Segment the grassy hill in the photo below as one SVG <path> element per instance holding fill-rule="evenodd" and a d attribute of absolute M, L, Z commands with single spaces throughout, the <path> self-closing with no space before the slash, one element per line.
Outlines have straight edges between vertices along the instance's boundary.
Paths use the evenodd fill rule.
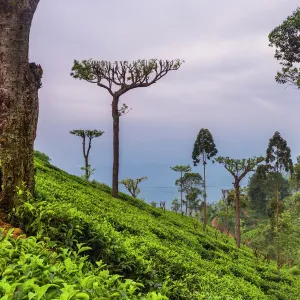
<path fill-rule="evenodd" d="M 256 258 L 251 250 L 243 246 L 241 250 L 236 248 L 233 240 L 211 228 L 204 232 L 201 225 L 196 220 L 167 211 L 165 214 L 160 208 L 154 208 L 140 200 L 121 194 L 121 199 L 115 199 L 110 196 L 110 188 L 103 184 L 91 183 L 69 174 L 40 159 L 36 159 L 36 192 L 35 199 L 27 199 L 26 203 L 15 211 L 11 221 L 14 225 L 22 228 L 27 234 L 27 239 L 15 239 L 0 237 L 0 299 L 124 299 L 235 299 L 300 299 L 300 277 L 292 274 L 289 270 L 285 270 L 278 276 L 274 262 L 266 264 Z"/>

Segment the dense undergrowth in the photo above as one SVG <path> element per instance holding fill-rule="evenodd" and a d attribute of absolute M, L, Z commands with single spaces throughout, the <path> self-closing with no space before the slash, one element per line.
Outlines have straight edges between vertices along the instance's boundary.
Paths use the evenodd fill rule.
<path fill-rule="evenodd" d="M 256 259 L 251 250 L 244 246 L 239 250 L 234 245 L 234 241 L 210 228 L 205 233 L 201 224 L 190 218 L 171 212 L 166 212 L 123 194 L 120 199 L 115 199 L 110 196 L 110 188 L 102 184 L 88 182 L 64 172 L 40 159 L 36 159 L 36 198 L 28 200 L 14 212 L 14 216 L 11 221 L 25 230 L 26 234 L 34 236 L 27 239 L 14 240 L 5 238 L 0 241 L 0 291 L 1 299 L 211 299 L 300 299 L 300 278 L 283 269 L 279 276 L 274 263 L 266 264 Z M 36 281 L 34 287 L 30 287 L 28 280 Z M 12 295 L 17 292 L 24 296 L 18 298 Z"/>

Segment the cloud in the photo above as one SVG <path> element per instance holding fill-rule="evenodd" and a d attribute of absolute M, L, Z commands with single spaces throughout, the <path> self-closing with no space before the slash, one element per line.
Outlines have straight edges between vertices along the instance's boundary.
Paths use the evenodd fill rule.
<path fill-rule="evenodd" d="M 77 167 L 81 158 L 80 141 L 68 134 L 69 130 L 77 128 L 98 128 L 105 131 L 105 135 L 98 140 L 92 150 L 93 161 L 98 171 L 97 178 L 109 183 L 111 178 L 112 138 L 111 97 L 105 90 L 86 82 L 73 79 L 70 75 L 73 59 L 132 60 L 143 58 L 182 59 L 186 61 L 178 71 L 170 73 L 164 78 L 149 88 L 130 91 L 120 99 L 133 109 L 129 114 L 121 118 L 121 176 L 138 174 L 142 176 L 151 173 L 147 184 L 158 183 L 165 185 L 172 184 L 173 177 L 166 170 L 171 163 L 190 163 L 190 152 L 196 135 L 201 127 L 208 128 L 212 131 L 222 155 L 237 157 L 258 155 L 264 153 L 267 141 L 276 129 L 283 133 L 295 154 L 300 152 L 298 112 L 300 108 L 299 91 L 280 86 L 273 80 L 279 65 L 273 57 L 274 49 L 268 47 L 268 33 L 285 19 L 299 5 L 297 0 L 256 0 L 249 2 L 234 0 L 230 1 L 182 0 L 146 1 L 131 0 L 125 1 L 113 0 L 104 2 L 96 0 L 41 1 L 34 19 L 30 43 L 30 59 L 42 64 L 44 70 L 43 87 L 40 91 L 40 115 L 36 146 L 50 154 L 56 164 L 76 174 L 80 173 Z M 224 184 L 225 173 L 216 170 L 214 181 L 217 185 Z M 211 199 L 219 198 L 217 189 Z M 232 184 L 229 176 L 228 183 Z"/>

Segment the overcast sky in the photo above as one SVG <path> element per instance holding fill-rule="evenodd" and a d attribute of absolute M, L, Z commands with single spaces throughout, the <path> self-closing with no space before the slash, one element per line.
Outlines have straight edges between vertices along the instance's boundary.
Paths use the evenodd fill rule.
<path fill-rule="evenodd" d="M 73 79 L 70 75 L 73 60 L 92 59 L 114 61 L 156 58 L 167 59 L 183 59 L 186 63 L 177 71 L 171 73 L 151 87 L 131 91 L 121 98 L 133 110 L 121 118 L 120 169 L 120 178 L 148 176 L 149 180 L 141 185 L 141 196 L 148 202 L 165 200 L 170 202 L 178 194 L 174 182 L 178 175 L 169 169 L 172 164 L 192 164 L 191 155 L 194 141 L 200 128 L 207 128 L 212 132 L 220 155 L 240 158 L 264 155 L 270 137 L 277 129 L 287 141 L 292 151 L 293 159 L 300 154 L 299 124 L 300 91 L 277 84 L 273 79 L 280 64 L 273 58 L 274 50 L 268 46 L 268 33 L 297 8 L 298 0 L 254 0 L 250 1 L 166 0 L 139 1 L 135 0 L 120 1 L 78 0 L 41 0 L 33 22 L 31 36 L 30 59 L 41 64 L 44 70 L 43 87 L 40 91 L 40 115 L 36 148 L 48 154 L 55 165 L 71 173 L 80 175 L 83 162 L 80 139 L 70 135 L 68 131 L 74 129 L 95 129 L 104 130 L 105 134 L 94 142 L 91 152 L 91 165 L 97 169 L 94 178 L 111 185 L 112 163 L 112 133 L 111 98 L 107 91 L 86 82 Z M 208 166 L 208 200 L 212 202 L 221 198 L 221 188 L 232 188 L 232 179 L 221 165 Z M 194 169 L 202 173 L 202 168 L 198 167 Z"/>

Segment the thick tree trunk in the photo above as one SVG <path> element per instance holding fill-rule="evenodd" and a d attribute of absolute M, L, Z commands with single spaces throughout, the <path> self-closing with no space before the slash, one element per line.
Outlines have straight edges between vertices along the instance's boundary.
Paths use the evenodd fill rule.
<path fill-rule="evenodd" d="M 114 96 L 113 98 L 112 107 L 113 127 L 113 166 L 112 187 L 112 196 L 116 198 L 118 197 L 118 186 L 119 166 L 119 116 L 120 118 L 119 113 L 118 106 L 119 98 Z"/>
<path fill-rule="evenodd" d="M 240 247 L 241 234 L 240 229 L 240 189 L 239 182 L 235 181 L 234 185 L 235 189 L 235 201 L 236 211 L 235 222 L 235 226 L 236 244 L 239 249 Z"/>
<path fill-rule="evenodd" d="M 206 163 L 204 160 L 203 164 L 204 168 L 204 208 L 203 206 L 204 212 L 204 227 L 206 227 L 207 221 L 207 214 L 206 209 L 207 211 L 206 196 L 207 198 L 206 193 Z"/>
<path fill-rule="evenodd" d="M 0 196 L 0 206 L 3 210 L 8 211 L 15 205 L 16 197 L 16 186 L 21 186 L 23 181 L 32 194 L 34 191 L 34 171 L 33 158 L 38 116 L 38 90 L 40 86 L 41 68 L 37 74 L 37 69 L 33 66 L 29 65 L 28 57 L 29 45 L 29 37 L 32 20 L 39 0 L 20 0 L 16 1 L 2 0 L 0 2 L 0 158 L 2 162 L 2 179 L 3 189 Z"/>

